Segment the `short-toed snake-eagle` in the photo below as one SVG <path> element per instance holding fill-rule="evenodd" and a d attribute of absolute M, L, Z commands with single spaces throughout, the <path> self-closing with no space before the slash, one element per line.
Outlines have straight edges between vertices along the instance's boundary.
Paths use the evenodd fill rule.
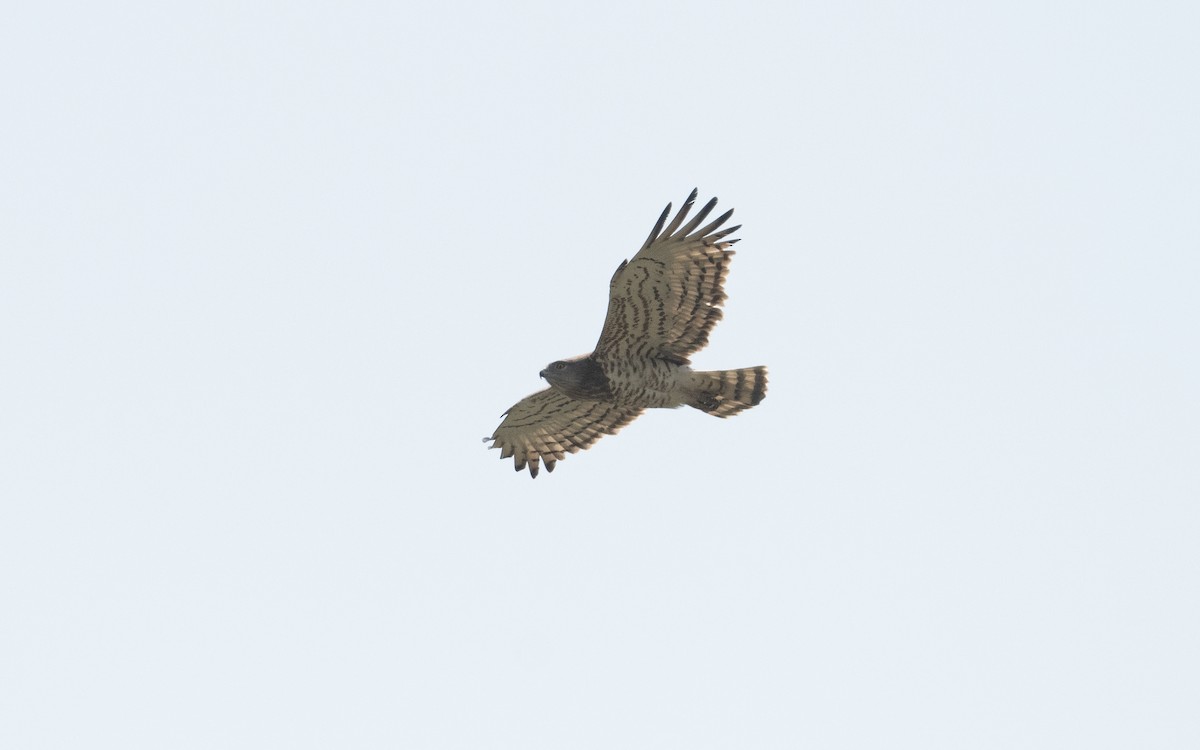
<path fill-rule="evenodd" d="M 692 371 L 687 357 L 707 345 L 709 333 L 722 316 L 723 286 L 736 240 L 723 239 L 740 228 L 719 229 L 733 213 L 731 209 L 703 227 L 699 226 L 718 203 L 714 197 L 688 222 L 683 224 L 698 195 L 694 189 L 675 217 L 664 228 L 672 206 L 667 205 L 642 247 L 631 260 L 622 262 L 611 279 L 607 317 L 595 350 L 584 356 L 553 362 L 539 373 L 551 386 L 523 399 L 509 409 L 491 438 L 491 448 L 501 448 L 501 458 L 513 457 L 517 472 L 526 467 L 535 478 L 541 461 L 549 472 L 567 454 L 588 448 L 603 435 L 617 432 L 648 408 L 690 406 L 718 417 L 728 417 L 762 402 L 768 385 L 765 366 L 723 371 Z"/>

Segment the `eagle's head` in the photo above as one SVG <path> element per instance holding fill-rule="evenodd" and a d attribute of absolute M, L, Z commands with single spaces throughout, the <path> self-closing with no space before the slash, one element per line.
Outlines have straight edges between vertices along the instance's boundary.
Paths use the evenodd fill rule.
<path fill-rule="evenodd" d="M 612 396 L 609 382 L 599 364 L 589 355 L 573 359 L 556 361 L 551 363 L 538 374 L 544 378 L 555 388 L 572 397 L 583 400 L 603 401 L 610 400 Z"/>

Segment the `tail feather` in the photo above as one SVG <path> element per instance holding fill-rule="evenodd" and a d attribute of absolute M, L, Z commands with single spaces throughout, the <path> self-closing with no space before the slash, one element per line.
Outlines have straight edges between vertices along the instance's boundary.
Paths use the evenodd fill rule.
<path fill-rule="evenodd" d="M 733 415 L 758 404 L 765 398 L 767 387 L 767 369 L 763 366 L 723 371 L 702 371 L 692 373 L 693 396 L 688 405 L 715 416 L 724 418 Z"/>

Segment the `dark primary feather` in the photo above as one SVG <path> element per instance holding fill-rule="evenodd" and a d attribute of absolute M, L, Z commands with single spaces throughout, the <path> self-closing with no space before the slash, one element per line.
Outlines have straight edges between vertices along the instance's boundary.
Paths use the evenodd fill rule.
<path fill-rule="evenodd" d="M 676 230 L 690 211 L 696 200 L 699 191 L 695 187 L 683 204 L 675 217 L 662 233 L 663 235 L 670 236 L 674 234 Z"/>
<path fill-rule="evenodd" d="M 644 243 L 641 249 L 643 250 L 651 244 L 658 237 L 662 230 L 664 224 L 672 208 L 672 204 L 668 203 L 652 229 L 647 239 Z"/>

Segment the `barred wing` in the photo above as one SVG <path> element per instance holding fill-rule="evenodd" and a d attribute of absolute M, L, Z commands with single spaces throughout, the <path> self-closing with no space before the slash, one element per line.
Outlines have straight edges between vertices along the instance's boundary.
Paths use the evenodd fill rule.
<path fill-rule="evenodd" d="M 553 470 L 557 461 L 563 459 L 566 453 L 573 453 L 589 447 L 605 434 L 614 434 L 642 413 L 642 409 L 617 406 L 610 403 L 574 399 L 550 387 L 526 397 L 509 409 L 493 436 L 484 439 L 493 441 L 491 448 L 501 448 L 501 459 L 513 456 L 516 472 L 528 466 L 532 478 L 539 473 L 539 461 L 543 461 L 548 472 Z"/>
<path fill-rule="evenodd" d="M 602 361 L 650 357 L 666 359 L 681 364 L 688 364 L 688 356 L 706 346 L 710 331 L 722 317 L 721 305 L 726 297 L 723 287 L 733 251 L 729 249 L 737 240 L 722 240 L 741 226 L 718 231 L 734 212 L 728 211 L 704 227 L 697 229 L 717 204 L 717 198 L 711 199 L 687 224 L 683 224 L 698 195 L 694 189 L 679 212 L 664 230 L 664 225 L 671 209 L 668 203 L 641 249 L 632 259 L 621 264 L 610 281 L 610 303 L 604 327 L 595 351 L 596 358 Z"/>

